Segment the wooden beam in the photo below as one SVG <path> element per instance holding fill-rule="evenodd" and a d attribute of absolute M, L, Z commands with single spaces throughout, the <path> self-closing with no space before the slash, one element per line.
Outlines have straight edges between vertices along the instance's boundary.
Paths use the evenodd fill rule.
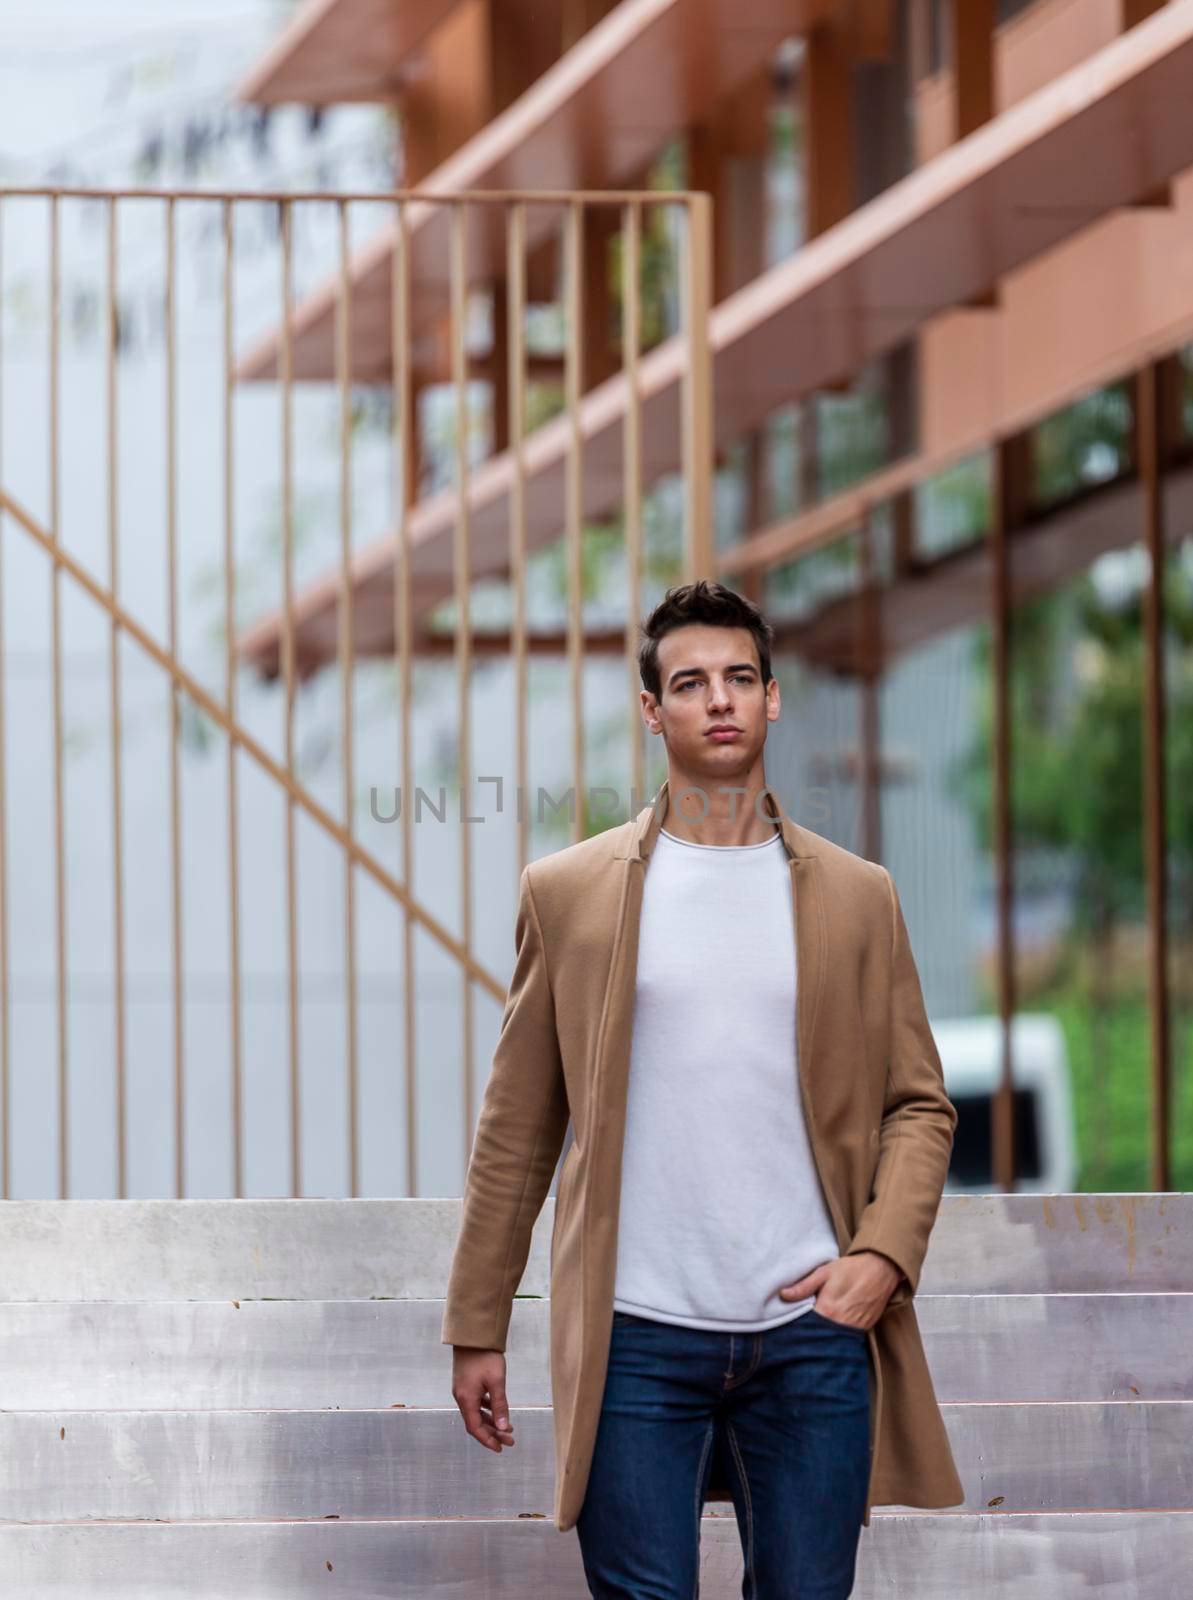
<path fill-rule="evenodd" d="M 1166 181 L 1144 192 L 1131 202 L 1132 209 L 1172 210 L 1175 205 L 1172 181 Z"/>
<path fill-rule="evenodd" d="M 1034 453 L 1031 433 L 1027 430 L 1013 433 L 996 445 L 998 464 L 998 503 L 1010 529 L 1021 527 L 1029 518 L 1035 503 L 1033 476 Z"/>
<path fill-rule="evenodd" d="M 916 534 L 916 508 L 914 494 L 910 491 L 903 491 L 895 496 L 890 503 L 893 520 L 893 537 L 892 541 L 893 571 L 896 581 L 909 576 L 915 571 L 918 564 L 918 556 Z"/>
<path fill-rule="evenodd" d="M 895 0 L 849 0 L 844 15 L 844 26 L 847 32 L 850 52 L 857 61 L 888 62 L 894 59 L 897 49 L 898 27 L 898 10 Z"/>
<path fill-rule="evenodd" d="M 407 165 L 404 174 L 405 186 L 415 186 L 513 104 L 556 60 L 550 33 L 525 27 L 525 9 L 520 0 L 461 0 L 430 33 L 419 50 L 419 69 L 398 95 Z"/>
<path fill-rule="evenodd" d="M 1014 437 L 997 443 L 992 461 L 990 542 L 992 562 L 991 613 L 993 716 L 991 752 L 992 807 L 995 874 L 997 1008 L 1001 1026 L 1001 1058 L 999 1082 L 990 1104 L 992 1174 L 1002 1192 L 1013 1192 L 1016 1163 L 1013 1086 L 1012 1029 L 1016 1003 L 1013 919 L 1012 721 L 1010 686 L 1012 637 L 1011 530 L 1017 520 L 1013 509 L 1023 493 L 1016 481 L 1023 456 Z"/>
<path fill-rule="evenodd" d="M 1143 494 L 1144 540 L 1149 555 L 1149 573 L 1143 595 L 1145 687 L 1144 700 L 1143 812 L 1148 938 L 1148 983 L 1151 1059 L 1150 1184 L 1155 1191 L 1171 1189 L 1171 1018 L 1169 989 L 1166 796 L 1166 692 L 1164 650 L 1164 586 L 1167 558 L 1163 496 L 1164 428 L 1164 386 L 1157 365 L 1150 362 L 1137 375 L 1134 400 L 1135 456 Z"/>
<path fill-rule="evenodd" d="M 746 482 L 745 505 L 746 527 L 752 528 L 764 525 L 770 514 L 768 436 L 763 428 L 754 428 L 748 433 L 744 441 L 744 470 Z M 762 569 L 755 568 L 743 573 L 738 581 L 731 586 L 758 605 L 764 604 L 765 575 Z"/>
<path fill-rule="evenodd" d="M 680 394 L 681 467 L 684 498 L 684 582 L 715 577 L 714 499 L 713 492 L 714 450 L 713 366 L 709 327 L 712 292 L 712 202 L 707 196 L 696 194 L 687 201 L 683 241 L 681 247 L 681 330 L 687 354 Z"/>
<path fill-rule="evenodd" d="M 994 36 L 997 18 L 995 0 L 951 0 L 956 96 L 956 138 L 960 140 L 990 120 L 995 110 L 994 60 Z"/>
<path fill-rule="evenodd" d="M 525 0 L 488 0 L 492 75 L 492 93 L 493 115 L 499 114 L 513 104 L 558 58 L 555 38 L 547 27 L 529 26 Z"/>
<path fill-rule="evenodd" d="M 772 67 L 767 61 L 736 91 L 719 103 L 708 119 L 690 126 L 687 136 L 687 187 L 712 195 L 714 224 L 714 301 L 718 303 L 760 274 L 765 269 L 765 168 L 770 140 L 770 114 L 774 96 Z"/>
<path fill-rule="evenodd" d="M 804 109 L 807 132 L 806 237 L 813 239 L 849 214 L 853 208 L 853 177 L 854 169 L 851 64 L 840 29 L 826 23 L 814 27 L 807 36 L 803 75 Z"/>
<path fill-rule="evenodd" d="M 774 73 L 769 60 L 758 66 L 753 74 L 723 100 L 716 119 L 724 152 L 729 156 L 765 158 L 770 146 L 770 114 L 774 98 Z"/>
<path fill-rule="evenodd" d="M 1124 31 L 1136 25 L 1158 11 L 1166 0 L 1122 0 L 1122 27 Z"/>
<path fill-rule="evenodd" d="M 582 390 L 584 394 L 620 369 L 620 353 L 616 343 L 616 331 L 613 325 L 613 300 L 611 284 L 611 243 L 620 231 L 621 215 L 616 208 L 587 207 L 582 215 L 582 252 L 584 292 L 583 367 Z"/>
<path fill-rule="evenodd" d="M 562 0 L 560 7 L 560 53 L 564 54 L 578 43 L 591 28 L 607 14 L 617 0 Z"/>
<path fill-rule="evenodd" d="M 399 99 L 404 157 L 403 183 L 408 188 L 420 183 L 445 160 L 480 132 L 493 117 L 492 90 L 493 78 L 491 24 L 488 0 L 461 0 L 424 42 L 422 71 L 402 90 Z"/>
<path fill-rule="evenodd" d="M 856 536 L 859 543 L 858 589 L 854 598 L 857 635 L 855 672 L 858 680 L 858 704 L 860 851 L 864 858 L 877 862 L 882 860 L 881 756 L 882 734 L 880 694 L 884 663 L 882 631 L 883 603 L 875 568 L 873 545 L 873 513 L 869 513 Z"/>
<path fill-rule="evenodd" d="M 713 258 L 713 300 L 718 304 L 726 292 L 726 260 L 727 232 L 723 216 L 726 201 L 724 152 L 720 131 L 712 120 L 695 123 L 686 132 L 686 188 L 711 195 L 714 221 Z"/>
<path fill-rule="evenodd" d="M 503 281 L 491 284 L 493 295 L 493 346 L 491 356 L 491 371 L 488 376 L 492 386 L 492 453 L 499 454 L 510 448 L 510 400 L 508 376 L 510 331 L 508 299 Z"/>

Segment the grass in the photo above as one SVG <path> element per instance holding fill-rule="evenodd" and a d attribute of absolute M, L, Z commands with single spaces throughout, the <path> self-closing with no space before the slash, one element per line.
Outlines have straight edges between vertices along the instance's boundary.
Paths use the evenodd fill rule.
<path fill-rule="evenodd" d="M 1034 995 L 1030 1009 L 1055 1015 L 1064 1032 L 1070 1065 L 1078 1156 L 1077 1189 L 1082 1192 L 1149 1191 L 1152 1106 L 1151 1027 L 1146 996 L 1116 998 L 1099 1018 L 1085 993 L 1071 986 Z M 1172 1152 L 1171 1188 L 1193 1190 L 1193 1016 L 1187 1011 L 1172 1016 L 1170 1148 Z"/>

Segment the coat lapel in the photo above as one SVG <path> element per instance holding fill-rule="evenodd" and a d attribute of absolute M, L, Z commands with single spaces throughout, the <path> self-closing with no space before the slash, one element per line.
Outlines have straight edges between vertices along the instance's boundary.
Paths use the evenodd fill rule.
<path fill-rule="evenodd" d="M 661 828 L 669 803 L 669 782 L 664 780 L 649 806 L 639 812 L 615 849 L 615 857 L 619 859 L 647 859 Z M 789 858 L 797 861 L 816 860 L 815 838 L 788 816 L 774 790 L 767 785 L 764 789 L 764 808 L 778 823 Z"/>

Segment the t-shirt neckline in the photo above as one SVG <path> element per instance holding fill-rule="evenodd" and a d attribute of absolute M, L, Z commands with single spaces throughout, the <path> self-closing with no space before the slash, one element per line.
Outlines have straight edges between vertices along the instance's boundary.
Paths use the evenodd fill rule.
<path fill-rule="evenodd" d="M 662 826 L 659 833 L 676 844 L 696 849 L 724 853 L 751 851 L 764 849 L 781 840 L 780 831 L 776 828 L 772 837 L 746 845 L 725 846 L 707 845 L 681 838 Z"/>

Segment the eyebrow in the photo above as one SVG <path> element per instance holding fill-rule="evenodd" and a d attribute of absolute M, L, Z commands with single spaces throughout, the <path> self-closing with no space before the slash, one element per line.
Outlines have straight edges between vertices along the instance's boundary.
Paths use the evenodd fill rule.
<path fill-rule="evenodd" d="M 680 679 L 694 675 L 704 675 L 705 669 L 698 667 L 689 667 L 682 669 L 678 669 L 672 673 L 668 681 L 669 687 L 674 687 Z M 725 670 L 728 674 L 744 671 L 756 673 L 758 669 L 751 663 L 746 662 L 729 665 Z"/>

